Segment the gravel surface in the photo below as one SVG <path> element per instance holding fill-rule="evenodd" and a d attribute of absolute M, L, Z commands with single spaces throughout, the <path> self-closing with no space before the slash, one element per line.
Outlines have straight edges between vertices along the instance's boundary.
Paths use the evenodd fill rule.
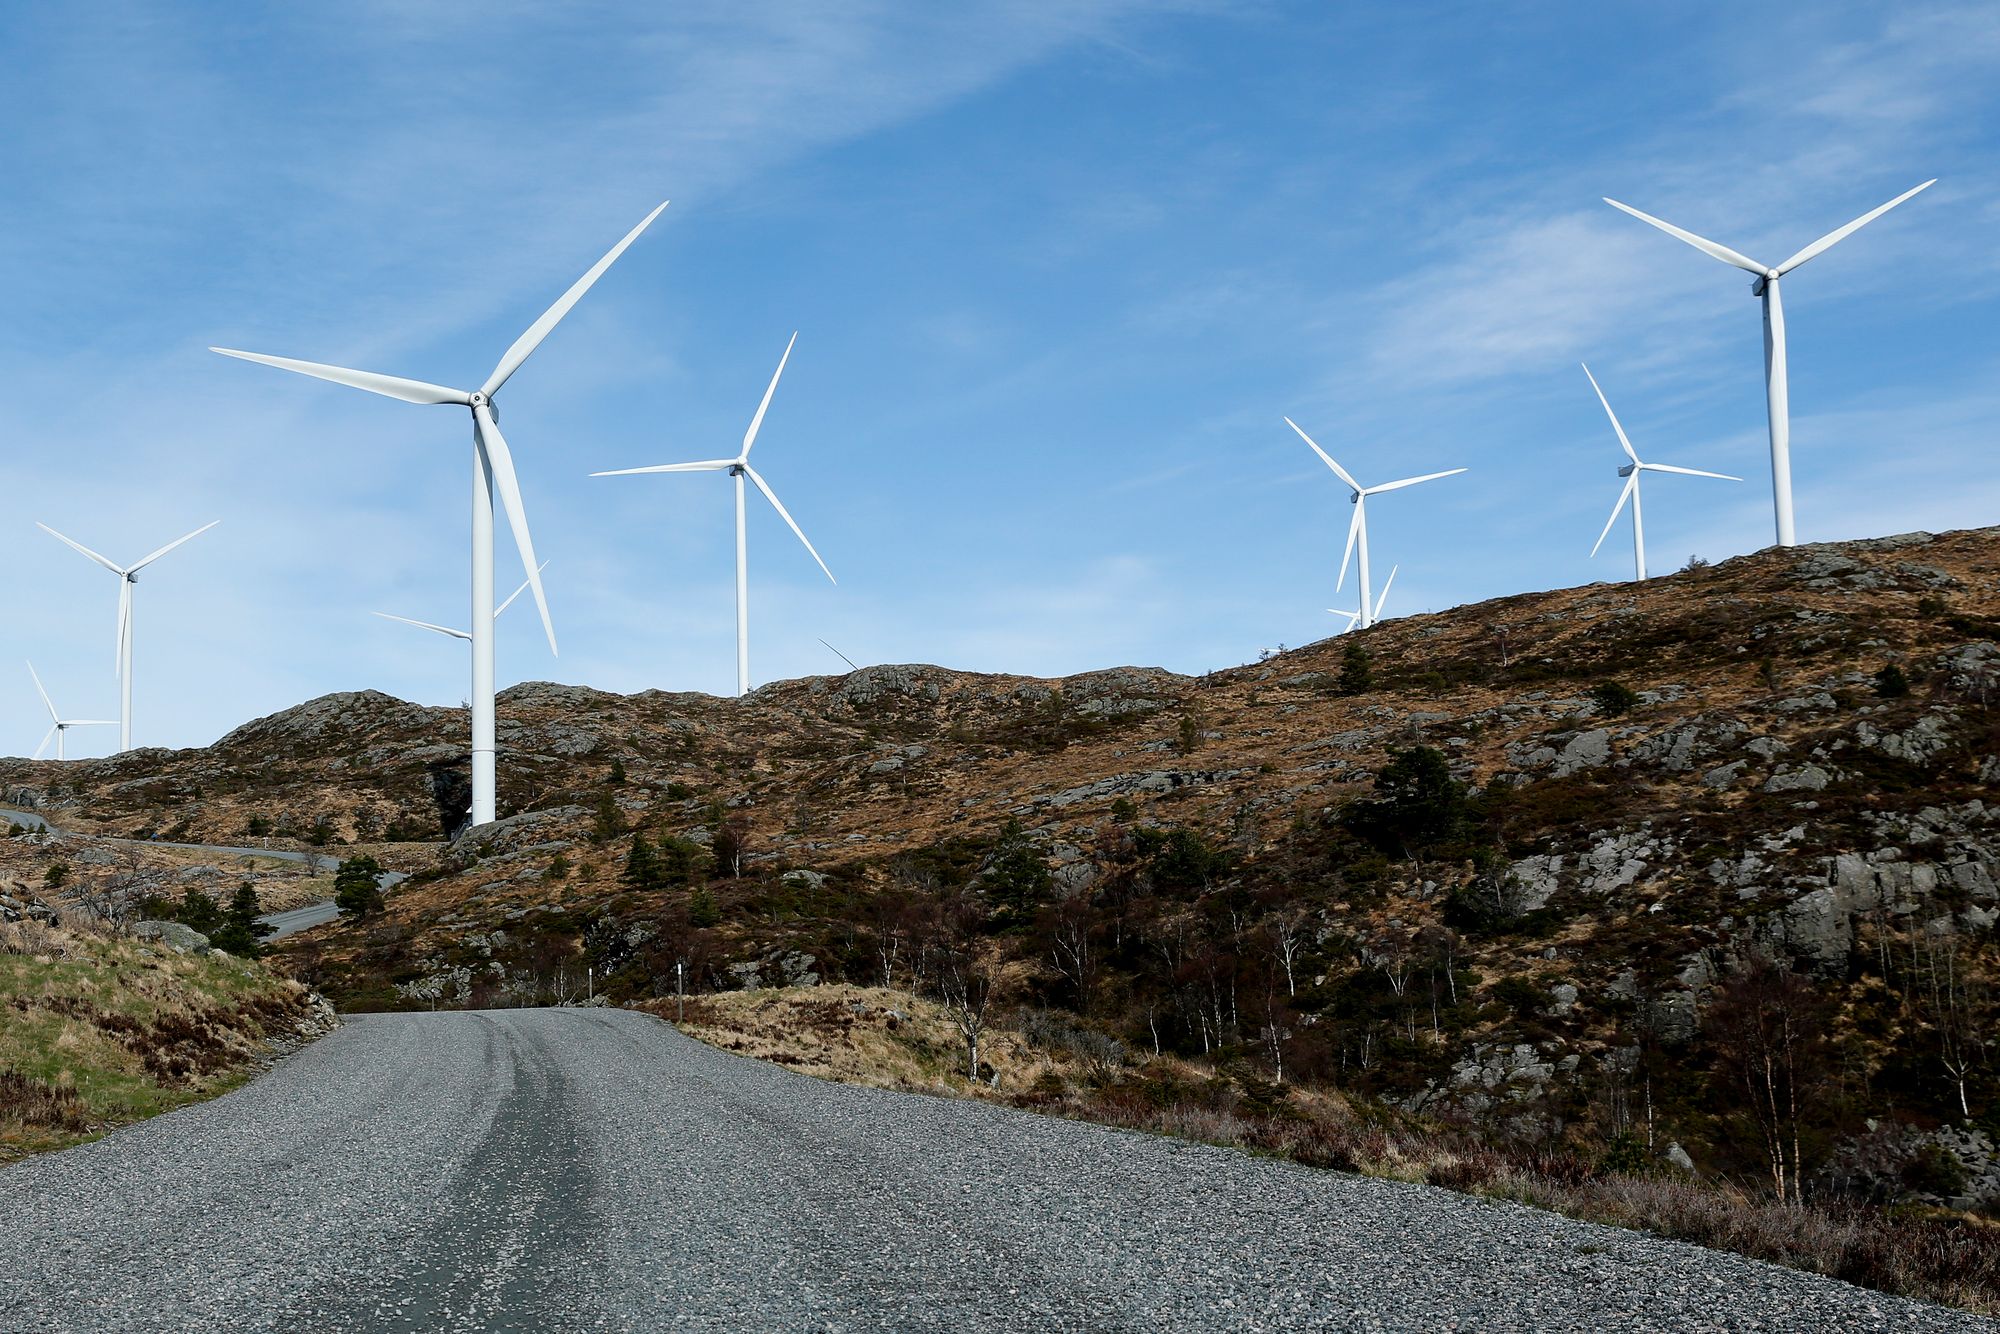
<path fill-rule="evenodd" d="M 1106 1329 L 1993 1331 L 1992 1323 L 1735 1257 L 1429 1188 L 1317 1171 L 1222 1150 L 962 1102 L 831 1085 L 699 1046 L 648 1015 L 586 1009 L 361 1016 L 238 1092 L 0 1172 L 0 1331 L 223 1330 Z"/>

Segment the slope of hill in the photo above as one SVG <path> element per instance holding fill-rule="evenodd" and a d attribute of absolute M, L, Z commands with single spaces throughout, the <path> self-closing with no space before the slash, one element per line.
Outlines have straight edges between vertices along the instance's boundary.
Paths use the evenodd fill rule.
<path fill-rule="evenodd" d="M 0 796 L 60 811 L 65 827 L 219 842 L 266 834 L 364 846 L 414 876 L 377 919 L 288 941 L 293 968 L 350 1006 L 504 1003 L 598 992 L 617 1000 L 782 980 L 993 987 L 997 1006 L 1058 1010 L 1127 1051 L 1168 1049 L 1269 1078 L 1329 1082 L 1388 1106 L 1472 1121 L 1521 1143 L 1572 1143 L 1813 1189 L 1984 1206 L 2000 1198 L 1992 1027 L 2000 892 L 1999 529 L 1774 550 L 1657 580 L 1533 593 L 1398 621 L 1199 678 L 1131 667 L 1053 681 L 895 665 L 766 686 L 743 700 L 530 683 L 501 696 L 501 821 L 434 844 L 463 815 L 462 715 L 364 693 L 327 697 L 240 728 L 210 748 L 67 763 L 0 762 Z"/>
<path fill-rule="evenodd" d="M 214 951 L 195 951 L 82 922 L 59 925 L 33 918 L 0 921 L 0 1161 L 90 1138 L 114 1126 L 171 1109 L 229 1088 L 256 1062 L 284 1046 L 318 1035 L 336 1022 L 327 1003 L 258 963 Z"/>

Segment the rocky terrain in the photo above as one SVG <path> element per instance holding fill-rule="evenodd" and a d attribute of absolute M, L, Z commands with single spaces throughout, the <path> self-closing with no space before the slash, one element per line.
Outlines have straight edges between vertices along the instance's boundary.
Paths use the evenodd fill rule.
<path fill-rule="evenodd" d="M 412 876 L 379 917 L 287 941 L 290 966 L 353 1008 L 515 1003 L 834 980 L 938 988 L 954 960 L 974 959 L 1002 1012 L 1060 1009 L 1131 1054 L 1160 1050 L 1292 1081 L 1325 1082 L 1405 1113 L 1476 1122 L 1521 1143 L 1575 1143 L 1703 1173 L 1973 1210 L 2000 1203 L 1991 1033 L 2000 893 L 2000 529 L 1774 550 L 1656 580 L 1533 593 L 1385 624 L 1199 678 L 1131 667 L 1049 681 L 900 665 L 771 684 L 741 700 L 528 683 L 500 697 L 501 821 L 464 831 L 463 715 L 367 693 L 329 696 L 241 727 L 211 747 L 64 764 L 0 761 L 0 796 L 82 831 L 216 843 L 257 837 L 345 852 L 360 845 Z M 1745 1073 L 1779 1041 L 1783 1091 Z M 1782 1091 L 1794 1107 L 1774 1120 L 1757 1109 Z M 1755 1018 L 1788 1017 L 1775 1039 Z"/>

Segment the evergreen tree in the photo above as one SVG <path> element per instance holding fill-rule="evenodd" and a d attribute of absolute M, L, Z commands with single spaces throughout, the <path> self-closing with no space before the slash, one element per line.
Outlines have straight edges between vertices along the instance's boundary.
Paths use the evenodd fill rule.
<path fill-rule="evenodd" d="M 378 861 L 371 856 L 364 855 L 346 859 L 341 862 L 335 876 L 335 902 L 341 912 L 359 921 L 384 910 L 385 902 L 378 881 L 382 869 Z"/>
<path fill-rule="evenodd" d="M 631 837 L 630 847 L 621 880 L 628 888 L 638 891 L 647 891 L 659 887 L 662 882 L 662 868 L 654 849 L 643 833 L 634 832 Z"/>
<path fill-rule="evenodd" d="M 189 887 L 184 893 L 182 901 L 175 913 L 175 920 L 188 927 L 207 936 L 213 936 L 223 925 L 223 913 L 213 898 L 200 889 Z"/>
<path fill-rule="evenodd" d="M 235 892 L 217 930 L 210 934 L 211 945 L 239 957 L 254 958 L 262 954 L 262 940 L 273 932 L 272 926 L 258 920 L 261 913 L 261 906 L 254 886 L 245 881 Z"/>
<path fill-rule="evenodd" d="M 1348 642 L 1343 651 L 1342 664 L 1338 682 L 1339 694 L 1354 695 L 1365 693 L 1373 689 L 1375 684 L 1370 656 L 1366 649 L 1358 642 Z"/>
<path fill-rule="evenodd" d="M 691 894 L 689 906 L 689 921 L 691 926 L 704 929 L 716 926 L 721 920 L 721 912 L 713 897 L 705 887 L 698 887 Z"/>
<path fill-rule="evenodd" d="M 1026 920 L 1035 906 L 1053 894 L 1053 878 L 1046 859 L 1027 837 L 1019 821 L 1011 818 L 1003 828 L 982 878 L 986 894 L 993 906 L 995 917 L 1005 916 L 1017 920 Z"/>

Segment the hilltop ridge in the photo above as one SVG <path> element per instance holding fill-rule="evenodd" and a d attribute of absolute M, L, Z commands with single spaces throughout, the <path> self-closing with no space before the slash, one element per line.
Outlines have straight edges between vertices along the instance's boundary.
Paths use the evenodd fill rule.
<path fill-rule="evenodd" d="M 1644 1100 L 1647 1143 L 1729 1171 L 1762 1170 L 1718 1101 L 1707 1015 L 1759 958 L 1816 980 L 1836 1006 L 1821 1018 L 1843 1064 L 1819 1129 L 1822 1164 L 1887 1114 L 1932 1144 L 1949 1129 L 1961 1172 L 1937 1198 L 2000 1200 L 1990 1053 L 1995 920 L 2000 918 L 1999 528 L 1771 550 L 1657 579 L 1529 593 L 1391 622 L 1199 677 L 1128 666 L 1055 680 L 898 664 L 769 684 L 740 700 L 529 682 L 500 696 L 501 821 L 439 842 L 462 808 L 463 715 L 365 692 L 328 696 L 240 727 L 212 747 L 56 764 L 0 761 L 0 788 L 82 830 L 225 843 L 255 835 L 364 846 L 413 876 L 380 919 L 287 942 L 300 975 L 350 1005 L 487 1004 L 567 996 L 585 968 L 613 1000 L 657 995 L 685 963 L 701 988 L 832 978 L 878 983 L 912 969 L 919 938 L 968 905 L 1016 1003 L 1065 1009 L 1117 1040 L 1278 1067 L 1431 1113 L 1494 1118 L 1524 1135 L 1630 1136 Z M 1437 829 L 1396 826 L 1395 791 L 1437 803 Z M 1969 982 L 1947 999 L 1919 984 L 1944 960 Z M 1090 959 L 1065 966 L 1062 933 Z"/>

